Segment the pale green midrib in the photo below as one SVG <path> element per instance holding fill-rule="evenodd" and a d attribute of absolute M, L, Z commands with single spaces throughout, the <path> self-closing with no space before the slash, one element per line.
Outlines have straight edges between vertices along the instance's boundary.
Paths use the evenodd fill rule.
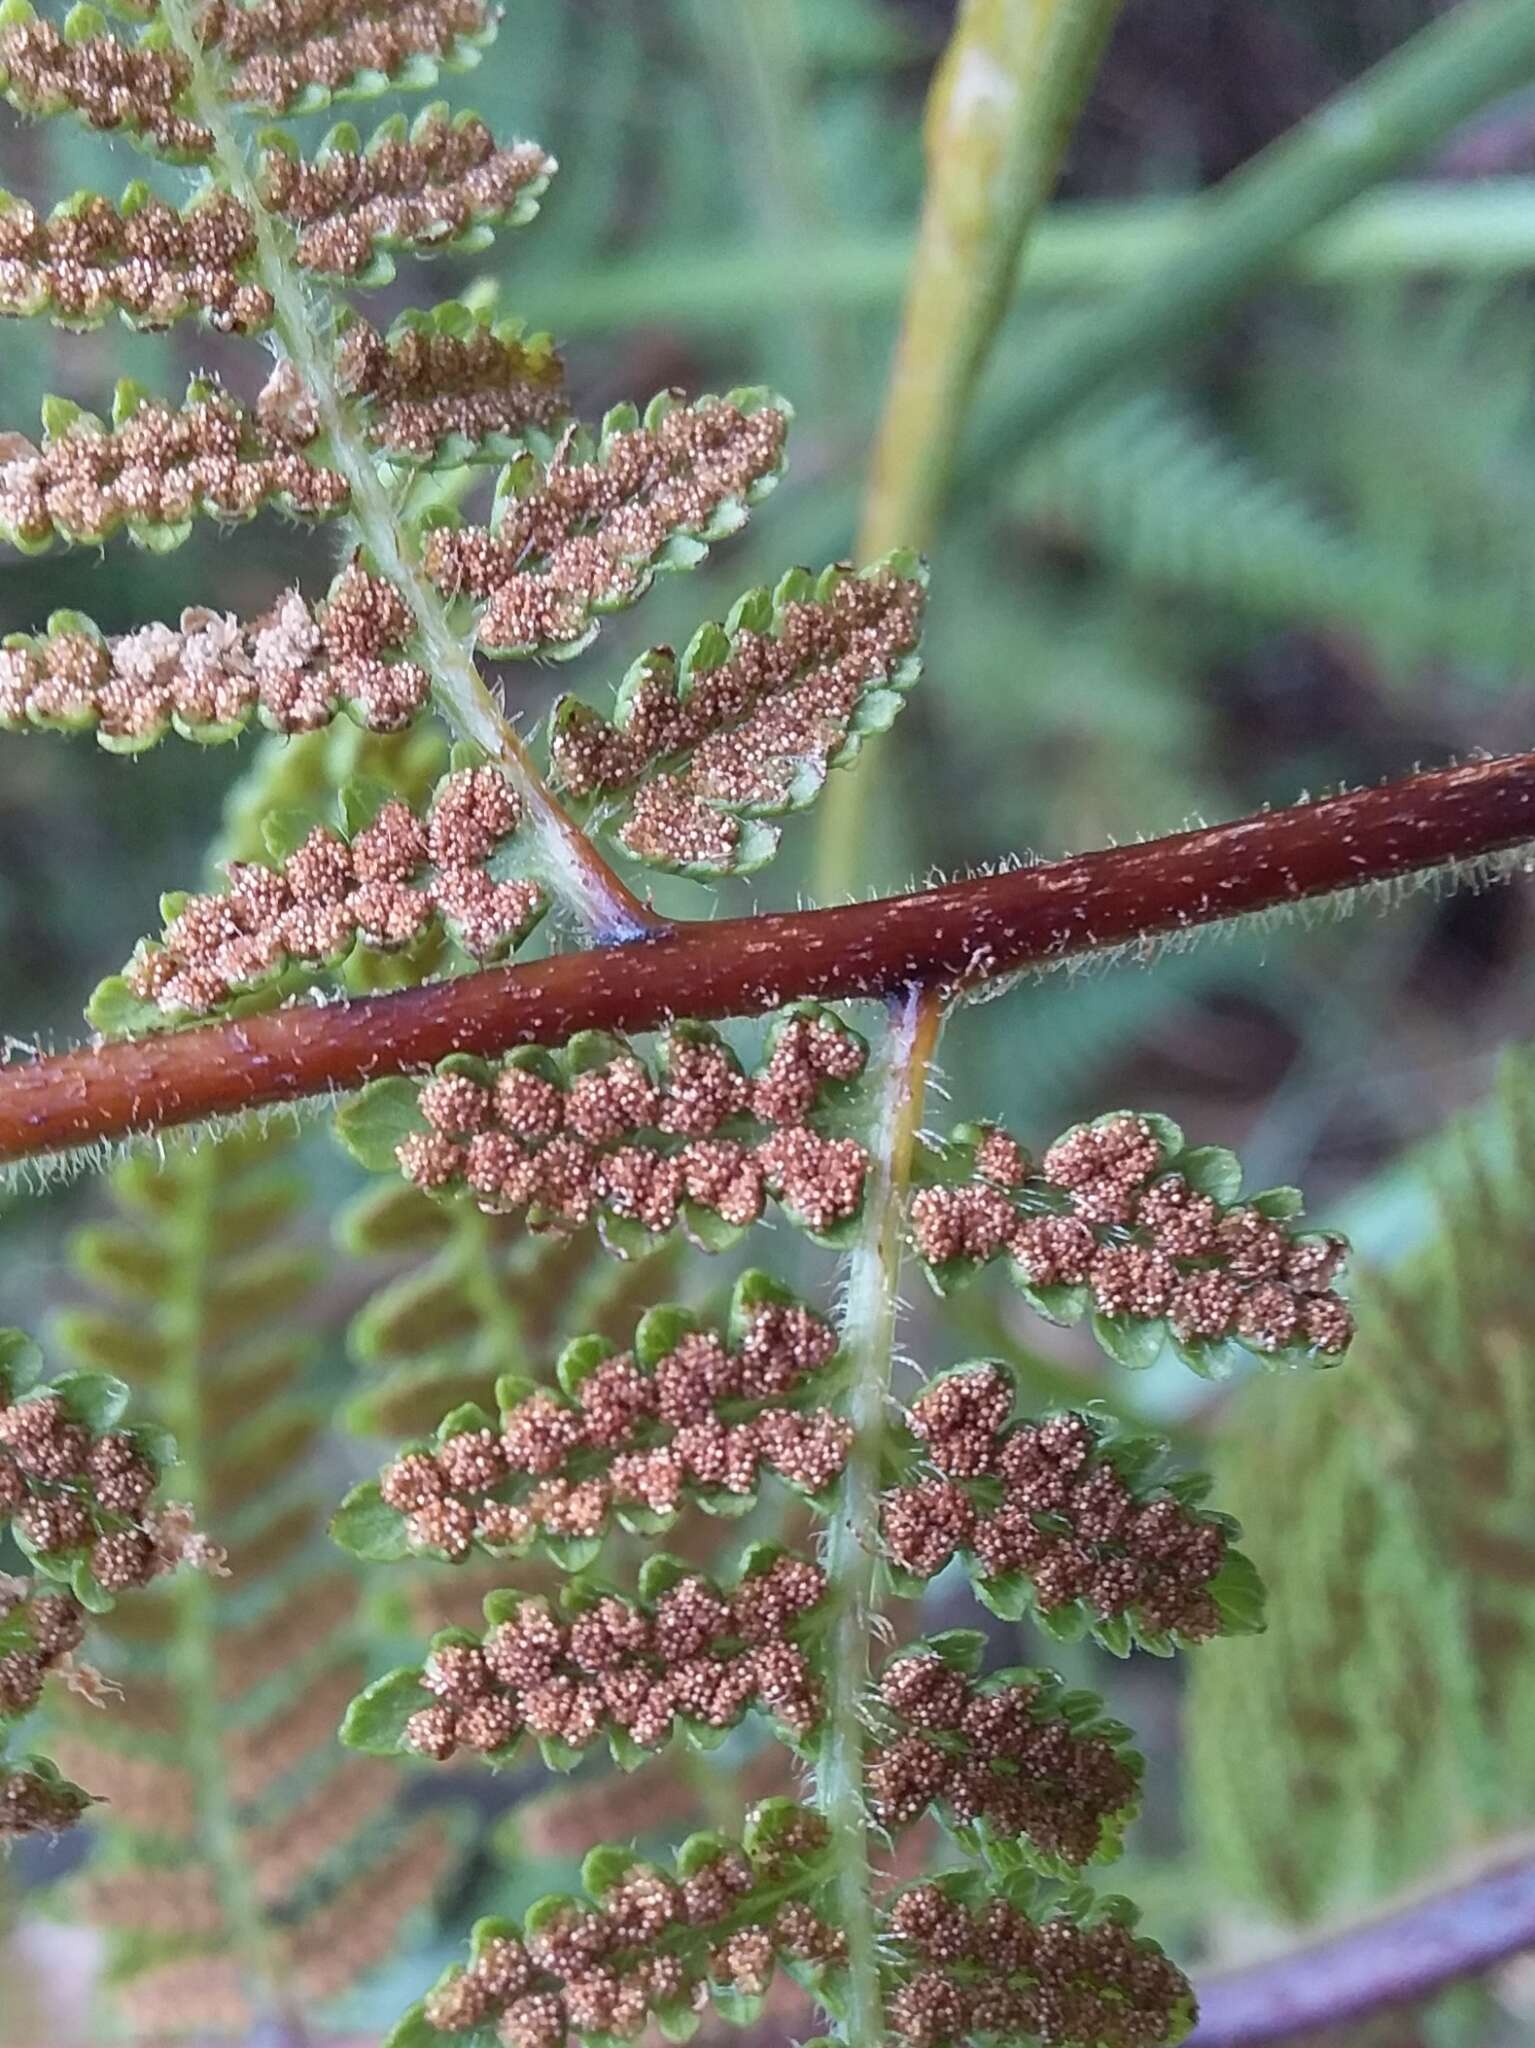
<path fill-rule="evenodd" d="M 207 1571 L 183 1567 L 174 1590 L 178 1620 L 172 1656 L 182 1710 L 186 1765 L 193 1779 L 200 1833 L 228 1929 L 245 1974 L 275 2009 L 285 1972 L 253 1886 L 235 1810 L 223 1740 L 225 1719 L 218 1690 L 216 1584 Z M 209 1143 L 188 1154 L 178 1169 L 182 1192 L 171 1227 L 175 1274 L 167 1294 L 166 1324 L 172 1363 L 167 1379 L 170 1424 L 181 1455 L 173 1479 L 201 1519 L 211 1508 L 204 1388 L 204 1313 L 207 1277 L 212 1257 L 211 1226 L 221 1168 L 218 1145 Z"/>
<path fill-rule="evenodd" d="M 289 356 L 318 409 L 332 459 L 350 490 L 352 516 L 382 575 L 397 586 L 412 615 L 440 710 L 455 730 L 501 764 L 522 798 L 534 838 L 548 866 L 549 880 L 562 902 L 600 932 L 614 924 L 615 909 L 581 855 L 583 836 L 553 800 L 522 743 L 506 723 L 413 551 L 367 445 L 354 428 L 335 382 L 330 352 L 316 340 L 332 323 L 314 319 L 315 308 L 284 253 L 200 41 L 189 0 L 162 0 L 161 16 L 191 68 L 191 97 L 197 116 L 214 137 L 214 156 L 231 192 L 251 217 L 256 245 L 256 269 L 273 302 L 276 327 Z"/>
<path fill-rule="evenodd" d="M 878 1934 L 872 1899 L 872 1872 L 865 1792 L 865 1704 L 871 1680 L 870 1652 L 876 1620 L 877 1536 L 881 1462 L 886 1428 L 899 1287 L 900 1218 L 914 1099 L 922 1084 L 913 1074 L 921 1012 L 910 998 L 892 1017 L 883 1052 L 872 1163 L 862 1228 L 851 1258 L 839 1333 L 852 1370 L 848 1414 L 855 1438 L 825 1549 L 825 1566 L 835 1613 L 827 1678 L 825 1731 L 816 1775 L 815 1802 L 831 1830 L 830 1859 L 835 1878 L 840 1929 L 846 1937 L 848 1986 L 845 2038 L 856 2048 L 874 2048 L 884 2037 Z"/>

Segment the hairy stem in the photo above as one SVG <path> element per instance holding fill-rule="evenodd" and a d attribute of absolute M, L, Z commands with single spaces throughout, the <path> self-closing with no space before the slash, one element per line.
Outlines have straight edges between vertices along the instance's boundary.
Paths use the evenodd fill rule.
<path fill-rule="evenodd" d="M 1428 1997 L 1451 1984 L 1485 1972 L 1535 1946 L 1535 1852 L 1329 1938 L 1244 1969 L 1203 1979 L 1198 1986 L 1201 2020 L 1188 2048 L 1250 2048 L 1332 2030 Z"/>
<path fill-rule="evenodd" d="M 869 561 L 897 547 L 927 547 L 933 535 L 970 399 L 1014 288 L 1022 250 L 1054 184 L 1060 160 L 1122 0 L 965 0 L 931 87 L 924 124 L 927 176 L 919 233 L 869 477 L 856 553 Z M 867 749 L 849 771 L 832 778 L 821 804 L 818 889 L 828 901 L 846 896 L 861 877 L 875 762 Z"/>
<path fill-rule="evenodd" d="M 501 712 L 461 632 L 423 571 L 414 536 L 399 515 L 365 437 L 359 432 L 336 382 L 332 344 L 333 310 L 308 291 L 283 243 L 278 224 L 264 208 L 258 184 L 220 84 L 217 57 L 208 55 L 198 34 L 193 0 L 162 0 L 161 17 L 191 67 L 191 98 L 198 117 L 213 135 L 218 170 L 255 225 L 257 273 L 273 300 L 276 330 L 318 410 L 331 462 L 347 482 L 353 519 L 381 574 L 398 589 L 413 616 L 421 652 L 432 678 L 434 702 L 454 730 L 500 764 L 522 799 L 549 882 L 560 900 L 588 925 L 599 943 L 632 938 L 660 923 L 634 896 L 550 794 L 526 747 Z"/>
<path fill-rule="evenodd" d="M 684 925 L 625 947 L 569 953 L 355 1001 L 296 1007 L 221 1024 L 0 1065 L 0 1163 L 333 1091 L 436 1061 L 454 1049 L 494 1055 L 522 1042 L 559 1043 L 581 1028 L 647 1031 L 678 1015 L 717 1018 L 764 1014 L 799 996 L 838 999 L 889 995 L 913 983 L 969 988 L 1020 970 L 1051 968 L 1081 956 L 1185 936 L 1201 927 L 1437 871 L 1454 880 L 1522 871 L 1535 836 L 1535 753 L 1479 761 L 1218 826 L 867 903 Z"/>
<path fill-rule="evenodd" d="M 840 1335 L 852 1374 L 848 1410 L 855 1438 L 826 1543 L 825 1562 L 835 1617 L 830 1648 L 824 1727 L 816 1774 L 816 1804 L 829 1824 L 837 1887 L 838 1923 L 847 1943 L 847 2001 L 843 2033 L 853 2048 L 874 2048 L 884 2037 L 876 1923 L 872 1898 L 872 1860 L 865 1791 L 865 1704 L 871 1680 L 871 1649 L 880 1626 L 876 1593 L 878 1508 L 899 1295 L 904 1200 L 929 1071 L 941 1025 L 942 1001 L 936 991 L 911 988 L 893 1003 L 876 1079 L 872 1165 L 859 1240 L 851 1255 Z"/>
<path fill-rule="evenodd" d="M 1060 420 L 1123 375 L 1143 375 L 1171 350 L 1203 330 L 1247 288 L 1267 274 L 1291 244 L 1377 182 L 1433 148 L 1449 131 L 1494 99 L 1527 86 L 1535 75 L 1535 13 L 1525 0 L 1467 0 L 1433 22 L 1353 85 L 1224 181 L 1200 202 L 1203 230 L 1181 251 L 1109 301 L 1057 319 L 1035 344 L 1025 380 L 1011 392 L 1008 414 L 987 433 L 987 462 L 1012 462 Z"/>

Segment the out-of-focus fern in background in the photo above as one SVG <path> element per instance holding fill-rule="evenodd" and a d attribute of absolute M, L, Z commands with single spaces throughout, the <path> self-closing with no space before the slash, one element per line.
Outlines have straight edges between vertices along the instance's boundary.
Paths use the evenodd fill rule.
<path fill-rule="evenodd" d="M 1023 446 L 1006 433 L 1051 322 L 1153 276 L 1188 195 L 1220 178 L 1444 9 L 1416 0 L 1338 8 L 1327 0 L 1130 0 L 989 367 L 936 541 L 925 689 L 888 742 L 864 880 L 882 886 L 1011 852 L 1075 850 L 1485 746 L 1527 745 L 1535 591 L 1535 95 L 1503 105 L 1314 242 L 1299 244 L 1209 334 Z M 1243 1154 L 1256 1185 L 1305 1177 L 1376 1268 L 1351 1365 L 1301 1402 L 1267 1388 L 1182 1414 L 1183 1387 L 1134 1384 L 1137 1405 L 1213 1440 L 1222 1500 L 1245 1520 L 1271 1589 L 1271 1633 L 1204 1661 L 1186 1703 L 1167 1670 L 1089 1671 L 1136 1720 L 1186 1800 L 1153 1804 L 1126 1888 L 1163 1907 L 1195 1958 L 1359 1908 L 1534 1817 L 1535 1305 L 1528 1252 L 1535 1071 L 1517 1058 L 1492 1094 L 1497 1048 L 1529 1033 L 1529 894 L 1416 898 L 1391 919 L 1255 930 L 1141 967 L 1131 961 L 960 1016 L 950 1052 L 997 1115 L 1052 1130 L 1106 1100 L 1151 1098 Z M 793 395 L 797 450 L 771 519 L 604 641 L 604 676 L 796 561 L 850 552 L 922 185 L 919 111 L 951 11 L 935 0 L 518 0 L 473 89 L 496 127 L 538 137 L 562 160 L 539 233 L 434 271 L 433 289 L 480 293 L 563 338 L 577 412 L 668 383 L 715 390 L 749 377 Z M 401 1189 L 360 1194 L 331 1145 L 303 1134 L 279 1143 L 308 1203 L 302 1233 L 338 1243 L 306 1317 L 325 1396 L 360 1432 L 399 1438 L 575 1328 L 622 1327 L 667 1278 L 595 1269 Z M 227 797 L 226 851 L 240 848 L 243 777 L 296 793 L 323 783 L 320 739 L 219 749 L 192 775 L 175 747 L 124 764 L 85 746 L 42 743 L 0 751 L 0 945 L 8 1012 L 74 1031 L 77 994 L 119 963 L 122 932 L 152 929 L 164 879 L 194 879 Z M 235 549 L 0 562 L 0 630 L 22 629 L 68 601 L 113 631 L 175 613 L 196 584 L 244 616 L 314 567 L 302 538 L 269 520 Z M 6 1322 L 37 1324 L 80 1296 L 75 1264 L 135 1288 L 185 1219 L 151 1214 L 126 1239 L 89 1183 L 10 1211 L 1 1281 Z M 17 322 L 0 339 L 7 420 L 25 422 L 46 389 L 88 398 L 114 375 L 228 364 L 228 348 L 206 333 L 59 335 Z M 482 1897 L 558 1889 L 572 1862 L 543 1806 L 512 1816 L 456 1866 L 439 1952 Z M 272 1584 L 171 1592 L 153 1604 L 193 1673 L 213 1627 L 257 1630 L 283 1599 L 322 1599 L 324 1545 L 285 1558 Z M 32 197 L 167 175 L 57 120 L 6 137 L 0 179 Z M 206 1897 L 282 1970 L 338 1867 L 339 1842 L 269 1893 Z M 1535 2001 L 1516 1977 L 1433 2015 L 1433 2040 L 1513 2041 Z M 185 1442 L 203 1338 L 182 1329 L 175 1387 L 147 1345 L 136 1374 Z M 377 1600 L 326 1627 L 409 1637 L 446 1615 L 424 1567 L 409 1619 Z M 765 885 L 726 884 L 725 903 L 786 903 L 814 885 L 808 832 Z M 201 1858 L 269 1819 L 261 1800 L 192 1821 Z M 480 1788 L 410 1821 L 455 1844 L 486 1809 Z M 657 1825 L 721 1796 L 653 1770 Z M 77 1879 L 87 1887 L 185 1848 L 150 1836 Z M 1068 1336 L 1054 1355 L 1020 1358 L 1048 1389 L 1093 1368 Z M 533 720 L 553 701 L 555 676 L 516 668 L 506 702 Z M 130 1373 L 127 1337 L 74 1307 L 75 1337 Z M 0 1872 L 4 1911 L 55 1872 L 33 1853 Z M 238 1416 L 205 1413 L 206 1458 L 241 1458 Z M 326 1490 L 368 1454 L 326 1438 Z M 185 1739 L 174 1717 L 144 1735 L 149 1762 Z M 399 1915 L 433 1944 L 427 1884 Z M 366 2028 L 399 2006 L 390 1987 L 347 2018 Z M 658 900 L 698 908 L 692 884 L 664 881 Z M 413 302 L 403 277 L 380 310 Z"/>

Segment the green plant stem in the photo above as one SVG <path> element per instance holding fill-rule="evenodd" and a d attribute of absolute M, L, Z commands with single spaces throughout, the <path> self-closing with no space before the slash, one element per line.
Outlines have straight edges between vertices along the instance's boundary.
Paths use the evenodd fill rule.
<path fill-rule="evenodd" d="M 871 560 L 897 546 L 927 547 L 945 495 L 966 412 L 1013 289 L 1024 244 L 1052 189 L 1068 137 L 1089 88 L 1122 0 L 965 0 L 931 88 L 924 124 L 927 183 L 899 341 L 886 390 L 856 549 L 859 560 Z M 866 754 L 864 763 L 833 779 L 823 800 L 817 878 L 823 899 L 840 898 L 856 885 L 864 866 L 867 805 L 872 786 Z"/>
<path fill-rule="evenodd" d="M 462 634 L 424 573 L 415 540 L 400 518 L 366 439 L 358 430 L 334 377 L 331 309 L 308 291 L 283 245 L 277 224 L 264 206 L 244 143 L 235 127 L 212 58 L 197 35 L 193 0 L 163 0 L 160 16 L 191 68 L 190 100 L 214 139 L 215 161 L 231 193 L 249 213 L 255 233 L 255 270 L 273 300 L 276 331 L 319 413 L 329 458 L 349 486 L 351 515 L 381 574 L 398 588 L 414 619 L 419 647 L 432 678 L 434 701 L 449 724 L 501 766 L 520 794 L 545 874 L 556 896 L 588 925 L 599 942 L 632 938 L 661 924 L 633 895 L 553 798 L 523 742 L 505 719 Z"/>
<path fill-rule="evenodd" d="M 904 1201 L 929 1070 L 941 1024 L 943 1002 L 936 992 L 912 990 L 893 1003 L 876 1081 L 872 1167 L 860 1236 L 852 1254 L 841 1321 L 841 1339 L 852 1377 L 847 1413 L 855 1433 L 840 1499 L 831 1520 L 824 1561 L 834 1610 L 823 1734 L 816 1775 L 816 1804 L 830 1826 L 840 1928 L 847 1942 L 847 1998 L 844 2033 L 852 2048 L 874 2048 L 884 2035 L 869 1828 L 864 1786 L 866 1737 L 864 1714 L 877 1628 L 878 1507 L 899 1293 Z"/>
<path fill-rule="evenodd" d="M 779 251 L 727 242 L 655 249 L 539 282 L 539 318 L 566 337 L 654 323 L 708 332 L 731 330 L 778 313 L 791 293 L 797 306 L 877 313 L 899 301 L 916 245 L 904 229 L 808 234 Z M 1274 272 L 1301 284 L 1330 286 L 1435 275 L 1496 280 L 1514 278 L 1535 266 L 1535 178 L 1508 176 L 1464 184 L 1398 183 L 1361 197 L 1275 253 Z M 1031 233 L 1015 293 L 1022 303 L 1052 295 L 1113 292 L 1154 281 L 1201 240 L 1209 205 L 1206 197 L 1148 197 L 1128 202 L 1068 201 L 1045 210 Z"/>
<path fill-rule="evenodd" d="M 1401 165 L 1425 154 L 1458 124 L 1495 99 L 1535 80 L 1535 10 L 1527 0 L 1464 0 L 1212 191 L 1199 207 L 1203 227 L 1183 252 L 1110 301 L 1056 320 L 1035 345 L 1025 379 L 1011 391 L 1007 419 L 988 424 L 988 461 L 1010 462 L 1068 414 L 1126 373 L 1139 374 L 1206 327 L 1305 234 Z"/>
<path fill-rule="evenodd" d="M 269 1993 L 284 1983 L 286 1974 L 259 1905 L 237 1823 L 223 1739 L 228 1713 L 219 1698 L 216 1587 L 206 1569 L 182 1569 L 173 1589 L 177 1618 L 172 1657 L 177 1695 L 182 1714 L 183 1757 L 195 1785 L 200 1830 L 218 1897 L 235 1949 L 247 1970 Z M 220 1165 L 219 1146 L 209 1143 L 186 1155 L 183 1171 L 185 1195 L 171 1221 L 175 1266 L 165 1291 L 163 1312 L 170 1362 L 166 1382 L 167 1422 L 176 1438 L 180 1460 L 175 1470 L 176 1485 L 200 1514 L 206 1513 L 211 1493 L 208 1463 L 210 1433 L 205 1409 L 206 1283 L 213 1254 L 211 1230 Z M 276 2016 L 286 2024 L 297 2024 L 297 2012 L 282 2009 Z"/>

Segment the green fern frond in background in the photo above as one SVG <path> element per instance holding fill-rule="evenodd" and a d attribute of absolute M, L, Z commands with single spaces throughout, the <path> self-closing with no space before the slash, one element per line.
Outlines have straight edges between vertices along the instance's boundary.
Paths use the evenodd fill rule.
<path fill-rule="evenodd" d="M 1252 1387 L 1232 1415 L 1214 1464 L 1223 1496 L 1261 1537 L 1254 1546 L 1271 1588 L 1268 1633 L 1195 1671 L 1188 1722 L 1193 1821 L 1221 1888 L 1253 1913 L 1294 1922 L 1361 1907 L 1534 1818 L 1531 1736 L 1535 1726 L 1535 1546 L 1528 1505 L 1535 1487 L 1535 1276 L 1528 1254 L 1535 1195 L 1535 1057 L 1510 1056 L 1496 1096 L 1425 1150 L 1415 1173 L 1428 1214 L 1421 1240 L 1361 1287 L 1361 1337 L 1345 1373 L 1317 1386 L 1308 1402 L 1288 1404 Z"/>
<path fill-rule="evenodd" d="M 359 1586 L 325 1554 L 325 1489 L 313 1468 L 334 1383 L 306 1318 L 324 1259 L 293 1238 L 306 1190 L 293 1140 L 275 1133 L 232 1135 L 165 1158 L 131 1160 L 114 1175 L 117 1215 L 76 1233 L 71 1260 L 101 1301 L 62 1312 L 57 1335 L 74 1356 L 127 1377 L 148 1411 L 175 1424 L 183 1460 L 175 1479 L 228 1557 L 228 1573 L 145 1595 L 138 1614 L 104 1623 L 106 1677 L 122 1691 L 108 1715 L 81 1699 L 57 1716 L 59 1753 L 109 1800 L 73 1901 L 110 1935 L 109 2002 L 136 2033 L 242 2035 L 260 2016 L 331 2005 L 395 1951 L 403 1927 L 421 1916 L 455 1863 L 462 1830 L 440 1812 L 404 1820 L 389 1772 L 339 1760 L 334 1726 L 363 1669 Z"/>

